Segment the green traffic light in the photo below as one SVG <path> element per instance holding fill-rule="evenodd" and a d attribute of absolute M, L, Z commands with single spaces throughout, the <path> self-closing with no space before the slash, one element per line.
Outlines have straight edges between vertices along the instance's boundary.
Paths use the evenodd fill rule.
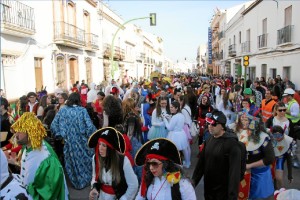
<path fill-rule="evenodd" d="M 150 26 L 156 26 L 156 13 L 150 13 Z"/>

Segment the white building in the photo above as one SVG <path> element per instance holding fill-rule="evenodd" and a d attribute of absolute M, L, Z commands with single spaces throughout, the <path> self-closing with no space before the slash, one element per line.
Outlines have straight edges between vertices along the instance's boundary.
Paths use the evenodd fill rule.
<path fill-rule="evenodd" d="M 58 82 L 67 92 L 76 81 L 84 80 L 88 84 L 92 82 L 98 84 L 102 81 L 109 81 L 114 73 L 116 79 L 123 76 L 127 73 L 133 77 L 147 77 L 157 67 L 162 68 L 164 59 L 163 52 L 163 40 L 152 34 L 143 32 L 142 29 L 130 24 L 123 25 L 125 21 L 101 1 L 92 0 L 74 1 L 70 0 L 26 1 L 2 0 L 0 4 L 1 10 L 1 51 L 2 55 L 0 86 L 4 91 L 8 100 L 12 101 L 31 91 L 39 91 L 46 86 L 49 93 L 53 93 Z M 112 54 L 114 62 L 110 60 Z M 112 42 L 114 51 L 111 51 Z"/>
<path fill-rule="evenodd" d="M 277 74 L 284 78 L 287 77 L 297 85 L 300 85 L 300 80 L 296 78 L 299 71 L 298 62 L 300 55 L 300 37 L 296 37 L 300 34 L 300 21 L 296 19 L 300 18 L 300 9 L 300 1 L 271 1 L 255 0 L 257 1 L 245 3 L 225 26 L 225 29 L 221 28 L 220 32 L 225 30 L 225 38 L 219 41 L 220 47 L 224 53 L 224 58 L 220 61 L 225 61 L 225 65 L 227 66 L 226 73 L 234 75 L 234 77 L 244 75 L 243 56 L 250 55 L 250 64 L 246 71 L 246 76 L 253 80 L 257 77 L 274 78 Z"/>

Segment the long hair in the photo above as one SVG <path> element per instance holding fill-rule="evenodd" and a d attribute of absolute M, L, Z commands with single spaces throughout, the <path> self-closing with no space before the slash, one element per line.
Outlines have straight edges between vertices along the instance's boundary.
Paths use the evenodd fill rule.
<path fill-rule="evenodd" d="M 41 97 L 39 103 L 39 105 L 43 107 L 45 109 L 47 106 L 47 100 L 48 96 L 46 95 L 45 95 Z"/>
<path fill-rule="evenodd" d="M 250 132 L 249 136 L 249 140 L 253 140 L 254 143 L 258 143 L 260 140 L 260 134 L 263 130 L 263 124 L 260 118 L 257 119 L 260 121 L 255 122 L 255 128 L 254 130 L 250 130 L 249 128 L 246 129 Z M 242 114 L 238 117 L 238 121 L 236 127 L 236 132 L 241 132 L 242 129 L 243 131 L 243 125 L 241 121 Z M 251 119 L 247 118 L 249 119 L 249 124 L 251 123 Z"/>
<path fill-rule="evenodd" d="M 165 161 L 160 161 L 164 164 L 162 164 L 163 172 L 169 172 L 171 173 L 180 171 L 179 172 L 181 173 L 182 177 L 186 177 L 184 171 L 178 165 L 174 164 L 174 162 L 167 160 Z M 150 167 L 146 165 L 144 165 L 145 175 L 146 188 L 148 188 L 153 182 L 154 177 L 150 170 Z M 177 188 L 173 187 L 178 184 L 176 184 L 171 187 L 171 191 L 172 199 L 175 199 L 176 196 L 181 196 L 179 188 Z"/>
<path fill-rule="evenodd" d="M 109 170 L 110 168 L 112 176 L 112 181 L 115 181 L 117 185 L 118 184 L 119 184 L 121 180 L 121 174 L 119 169 L 120 163 L 119 164 L 120 160 L 119 153 L 115 150 L 107 146 L 106 153 L 106 157 L 101 157 L 99 153 L 98 157 L 99 155 L 98 163 L 100 165 L 99 172 L 99 178 L 102 184 L 103 183 L 104 183 L 101 173 L 104 170 L 102 169 Z M 98 146 L 97 147 L 98 149 Z"/>
<path fill-rule="evenodd" d="M 124 118 L 125 120 L 126 115 L 131 112 L 134 112 L 134 110 L 136 103 L 133 98 L 128 98 L 126 99 L 122 102 L 123 120 Z"/>
<path fill-rule="evenodd" d="M 81 106 L 80 94 L 76 92 L 72 93 L 71 93 L 65 105 L 66 105 L 70 107 L 74 105 Z M 61 94 L 63 98 L 64 98 L 62 94 L 64 93 Z"/>
<path fill-rule="evenodd" d="M 113 127 L 117 124 L 122 124 L 123 122 L 122 108 L 121 103 L 119 100 L 120 99 L 115 98 L 113 95 L 109 94 L 110 95 L 106 95 L 102 103 L 103 109 L 108 117 L 108 120 L 109 126 Z"/>
<path fill-rule="evenodd" d="M 180 103 L 178 101 L 174 101 L 170 103 L 172 104 L 171 105 L 177 109 L 177 112 L 175 114 L 179 113 L 180 111 L 181 113 Z"/>
<path fill-rule="evenodd" d="M 161 101 L 166 101 L 167 103 L 166 110 L 168 115 L 169 114 L 170 114 L 169 102 L 169 98 L 167 97 L 161 97 L 161 95 L 158 99 L 156 106 L 157 117 L 160 117 L 162 113 L 161 104 L 160 106 Z"/>

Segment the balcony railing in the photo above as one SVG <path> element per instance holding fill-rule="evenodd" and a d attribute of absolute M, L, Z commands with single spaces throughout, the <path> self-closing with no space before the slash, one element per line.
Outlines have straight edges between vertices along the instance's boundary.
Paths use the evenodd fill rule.
<path fill-rule="evenodd" d="M 226 32 L 222 31 L 220 33 L 219 31 L 218 38 L 219 40 L 225 37 L 225 33 Z"/>
<path fill-rule="evenodd" d="M 85 34 L 84 30 L 77 27 L 71 24 L 69 24 L 65 22 L 54 22 L 54 42 L 57 43 L 62 43 L 69 46 L 80 47 L 86 46 L 85 45 Z"/>
<path fill-rule="evenodd" d="M 229 57 L 230 56 L 236 56 L 236 44 L 231 44 L 233 45 L 229 45 L 228 50 Z"/>
<path fill-rule="evenodd" d="M 278 45 L 281 44 L 287 43 L 292 41 L 292 32 L 294 27 L 293 25 L 289 25 L 279 30 L 277 30 L 277 43 Z"/>
<path fill-rule="evenodd" d="M 35 22 L 34 9 L 24 4 L 17 1 L 7 0 L 2 0 L 0 4 L 1 8 L 0 12 L 1 14 L 1 31 L 4 33 L 11 31 L 9 32 L 18 32 L 18 31 L 24 34 L 33 35 L 35 32 Z"/>
<path fill-rule="evenodd" d="M 114 49 L 114 58 L 117 60 L 124 60 L 125 58 L 125 53 L 124 49 L 119 48 L 121 47 L 115 46 Z"/>
<path fill-rule="evenodd" d="M 250 52 L 250 41 L 247 41 L 241 44 L 241 52 L 243 53 Z"/>
<path fill-rule="evenodd" d="M 93 50 L 97 50 L 98 48 L 98 35 L 97 35 L 90 33 L 86 33 L 85 36 L 86 45 L 87 49 Z"/>
<path fill-rule="evenodd" d="M 267 46 L 267 34 L 263 34 L 259 36 L 258 37 L 258 48 L 268 47 Z"/>

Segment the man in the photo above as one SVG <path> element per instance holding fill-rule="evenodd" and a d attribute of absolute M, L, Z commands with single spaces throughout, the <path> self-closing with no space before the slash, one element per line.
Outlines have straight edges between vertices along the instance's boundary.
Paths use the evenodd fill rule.
<path fill-rule="evenodd" d="M 21 161 L 21 183 L 34 200 L 43 199 L 69 199 L 68 194 L 68 190 L 65 179 L 63 169 L 56 155 L 51 147 L 48 143 L 44 142 L 43 138 L 47 135 L 45 128 L 41 122 L 33 113 L 25 112 L 11 127 L 15 134 L 18 144 L 23 145 L 23 151 Z M 16 163 L 13 156 L 10 156 L 9 159 L 12 163 Z"/>
<path fill-rule="evenodd" d="M 205 141 L 202 151 L 200 152 L 199 159 L 193 174 L 192 179 L 194 182 L 195 186 L 198 184 L 204 174 L 204 195 L 206 200 L 236 200 L 238 197 L 239 186 L 241 175 L 241 148 L 239 147 L 238 140 L 235 134 L 226 130 L 225 126 L 226 122 L 226 118 L 224 114 L 218 110 L 214 110 L 211 114 L 206 116 L 206 121 L 208 124 L 208 129 L 211 135 L 209 139 Z"/>
<path fill-rule="evenodd" d="M 265 99 L 262 100 L 261 109 L 262 116 L 262 120 L 264 123 L 272 116 L 273 112 L 274 105 L 277 103 L 272 99 L 272 92 L 270 90 L 266 90 L 265 95 Z"/>
<path fill-rule="evenodd" d="M 286 117 L 291 120 L 293 124 L 299 126 L 300 120 L 299 105 L 295 99 L 294 98 L 295 91 L 293 89 L 289 88 L 285 89 L 283 94 L 282 97 L 285 98 L 286 98 L 287 104 Z M 296 155 L 296 152 L 297 146 L 295 145 L 292 151 L 293 157 L 293 167 L 298 168 L 300 168 L 300 164 Z M 293 129 L 291 132 L 290 130 L 290 135 L 296 142 L 297 140 L 297 138 L 295 134 L 292 133 L 294 133 Z"/>

